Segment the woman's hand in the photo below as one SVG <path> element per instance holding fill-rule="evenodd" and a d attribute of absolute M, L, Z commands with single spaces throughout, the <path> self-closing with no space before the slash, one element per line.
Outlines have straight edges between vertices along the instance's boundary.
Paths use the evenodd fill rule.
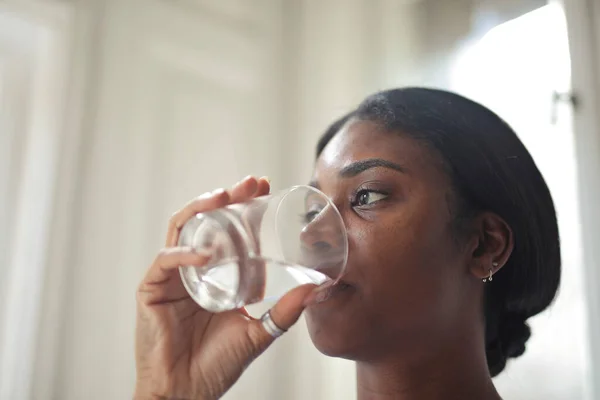
<path fill-rule="evenodd" d="M 198 197 L 174 214 L 169 223 L 165 247 L 157 256 L 140 285 L 137 294 L 136 361 L 137 377 L 135 399 L 216 399 L 223 395 L 236 381 L 247 366 L 273 342 L 273 337 L 268 334 L 260 322 L 248 316 L 244 309 L 215 314 L 200 308 L 187 293 L 179 276 L 178 267 L 182 265 L 204 266 L 208 259 L 207 255 L 190 248 L 176 247 L 181 227 L 195 214 L 223 207 L 232 203 L 243 202 L 255 197 L 268 194 L 270 189 L 268 180 L 248 177 L 228 191 L 220 190 Z M 295 289 L 282 298 L 271 310 L 272 320 L 283 329 L 288 329 L 296 322 L 304 309 L 303 301 L 315 286 L 307 285 Z"/>

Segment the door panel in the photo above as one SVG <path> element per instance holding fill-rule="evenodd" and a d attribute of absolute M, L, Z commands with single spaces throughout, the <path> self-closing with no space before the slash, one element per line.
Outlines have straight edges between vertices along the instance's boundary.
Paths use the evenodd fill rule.
<path fill-rule="evenodd" d="M 268 111 L 276 110 L 279 103 L 274 78 L 278 67 L 277 46 L 271 14 L 277 10 L 272 2 L 207 2 L 147 0 L 108 1 L 102 29 L 96 93 L 97 111 L 85 150 L 88 157 L 85 163 L 82 204 L 78 239 L 74 246 L 77 250 L 71 273 L 72 289 L 67 295 L 61 362 L 54 398 L 67 399 L 130 398 L 135 380 L 133 353 L 135 311 L 134 292 L 143 273 L 162 244 L 168 217 L 189 199 L 211 189 L 233 183 L 249 173 L 275 176 L 279 137 L 275 118 L 268 118 Z M 263 388 L 255 398 L 265 398 L 265 372 L 260 373 L 268 359 L 256 364 L 229 395 L 234 398 L 243 391 L 254 392 L 260 374 Z"/>

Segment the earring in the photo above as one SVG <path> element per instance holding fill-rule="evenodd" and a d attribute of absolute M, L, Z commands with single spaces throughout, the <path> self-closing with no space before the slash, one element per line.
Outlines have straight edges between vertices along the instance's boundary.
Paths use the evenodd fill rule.
<path fill-rule="evenodd" d="M 490 268 L 489 271 L 489 277 L 483 279 L 483 282 L 491 282 L 493 279 L 493 275 L 494 269 L 498 267 L 499 264 L 497 262 L 493 262 L 492 264 L 493 268 Z"/>

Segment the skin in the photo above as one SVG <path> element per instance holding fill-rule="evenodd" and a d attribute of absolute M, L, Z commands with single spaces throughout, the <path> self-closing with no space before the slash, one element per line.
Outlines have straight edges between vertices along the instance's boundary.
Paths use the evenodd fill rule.
<path fill-rule="evenodd" d="M 458 238 L 452 223 L 454 198 L 451 183 L 437 154 L 406 135 L 383 131 L 375 122 L 353 121 L 341 130 L 326 147 L 316 163 L 313 183 L 333 199 L 343 218 L 348 232 L 349 252 L 347 271 L 342 283 L 332 290 L 303 286 L 287 294 L 272 310 L 273 321 L 285 330 L 295 323 L 306 306 L 309 332 L 316 347 L 327 355 L 357 360 L 358 400 L 395 399 L 419 400 L 436 399 L 499 399 L 488 372 L 485 356 L 482 304 L 484 285 L 481 280 L 488 276 L 494 262 L 499 264 L 492 272 L 504 265 L 513 248 L 512 231 L 502 219 L 491 213 L 481 213 L 472 219 L 463 237 Z M 136 350 L 137 372 L 136 399 L 215 399 L 225 393 L 252 360 L 262 353 L 273 341 L 260 324 L 241 310 L 213 315 L 201 309 L 186 295 L 176 269 L 181 264 L 203 265 L 207 257 L 176 246 L 180 227 L 194 214 L 268 193 L 268 182 L 250 177 L 226 191 L 206 195 L 191 202 L 174 215 L 169 225 L 165 247 L 151 266 L 138 291 L 138 317 Z"/>
<path fill-rule="evenodd" d="M 337 293 L 325 302 L 311 305 L 307 311 L 308 330 L 315 345 L 323 354 L 357 360 L 358 399 L 498 399 L 486 366 L 482 308 L 483 280 L 494 262 L 503 265 L 512 250 L 512 234 L 506 224 L 496 215 L 484 213 L 473 219 L 467 236 L 458 241 L 453 224 L 453 194 L 450 180 L 436 154 L 408 136 L 385 131 L 373 122 L 353 121 L 334 137 L 317 160 L 313 183 L 333 199 L 343 216 L 349 235 L 349 260 L 344 281 L 351 287 Z"/>

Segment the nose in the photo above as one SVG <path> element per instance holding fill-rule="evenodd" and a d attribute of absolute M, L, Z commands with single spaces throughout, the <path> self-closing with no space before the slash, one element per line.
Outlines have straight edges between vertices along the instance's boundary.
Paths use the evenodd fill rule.
<path fill-rule="evenodd" d="M 304 246 L 313 249 L 327 250 L 334 246 L 333 240 L 335 235 L 334 232 L 340 229 L 335 218 L 335 212 L 331 205 L 326 205 L 320 212 L 313 217 L 301 231 L 301 239 Z"/>
<path fill-rule="evenodd" d="M 337 265 L 344 261 L 344 228 L 335 209 L 330 205 L 326 205 L 302 230 L 300 236 L 302 244 L 302 254 L 304 265 L 319 269 L 330 267 Z"/>

